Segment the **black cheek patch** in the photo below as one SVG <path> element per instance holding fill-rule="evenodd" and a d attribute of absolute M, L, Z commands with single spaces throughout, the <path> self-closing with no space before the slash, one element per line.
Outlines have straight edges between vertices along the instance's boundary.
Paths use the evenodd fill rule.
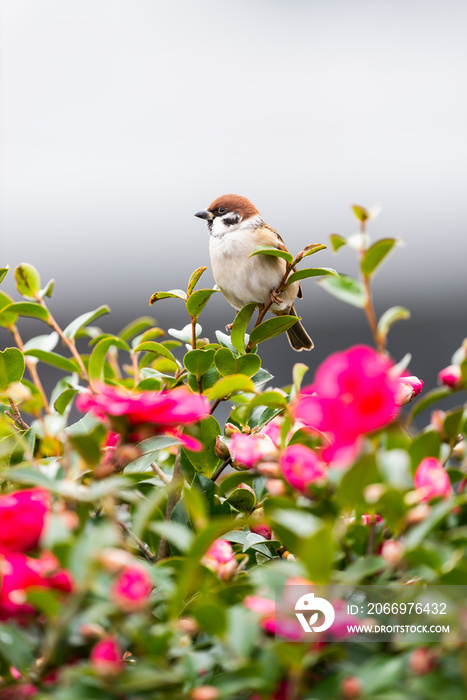
<path fill-rule="evenodd" d="M 228 218 L 224 218 L 223 221 L 224 224 L 228 226 L 232 225 L 237 224 L 239 219 L 237 214 L 233 216 Z"/>

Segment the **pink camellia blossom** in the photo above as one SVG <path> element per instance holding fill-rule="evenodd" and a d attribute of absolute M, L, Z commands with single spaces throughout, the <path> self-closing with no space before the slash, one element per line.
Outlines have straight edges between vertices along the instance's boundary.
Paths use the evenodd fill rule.
<path fill-rule="evenodd" d="M 325 467 L 323 463 L 312 450 L 301 444 L 296 444 L 287 447 L 281 456 L 280 463 L 283 474 L 288 483 L 301 492 L 306 493 L 310 485 L 316 482 L 325 481 L 327 477 Z"/>
<path fill-rule="evenodd" d="M 118 575 L 111 587 L 110 594 L 111 600 L 122 610 L 130 612 L 136 610 L 142 609 L 147 605 L 153 586 L 150 574 L 146 569 L 141 566 L 133 566 L 125 569 Z"/>
<path fill-rule="evenodd" d="M 361 516 L 361 520 L 362 524 L 367 526 L 373 523 L 377 524 L 382 523 L 383 519 L 379 514 L 375 513 L 376 514 L 364 514 Z"/>
<path fill-rule="evenodd" d="M 322 456 L 325 461 L 348 461 L 356 456 L 356 449 L 359 437 L 379 429 L 391 422 L 397 416 L 399 409 L 396 400 L 400 380 L 392 374 L 393 363 L 390 359 L 365 346 L 355 346 L 344 352 L 336 353 L 323 362 L 316 372 L 314 384 L 303 389 L 294 404 L 295 417 L 312 429 L 325 433 L 331 443 L 323 447 Z"/>
<path fill-rule="evenodd" d="M 123 658 L 123 652 L 117 639 L 109 636 L 97 642 L 91 651 L 90 658 L 91 664 L 94 669 L 99 675 L 108 676 L 118 675 L 124 667 Z"/>
<path fill-rule="evenodd" d="M 1 585 L 0 590 L 0 619 L 4 620 L 16 616 L 22 617 L 35 612 L 33 606 L 26 601 L 26 591 L 30 588 L 34 587 L 51 588 L 68 593 L 72 590 L 73 584 L 71 576 L 66 570 L 60 569 L 57 561 L 51 553 L 43 553 L 39 559 L 31 558 L 22 553 L 11 553 L 0 558 Z"/>
<path fill-rule="evenodd" d="M 451 365 L 441 370 L 438 374 L 438 383 L 445 386 L 452 388 L 459 388 L 463 383 L 462 379 L 462 375 L 461 371 L 460 366 L 456 365 Z"/>
<path fill-rule="evenodd" d="M 253 467 L 257 462 L 273 455 L 276 453 L 276 449 L 271 439 L 266 435 L 260 433 L 256 434 L 233 433 L 230 444 L 230 451 L 233 465 L 249 469 Z"/>
<path fill-rule="evenodd" d="M 176 426 L 185 425 L 190 425 L 207 416 L 210 408 L 208 400 L 199 394 L 195 394 L 185 387 L 180 387 L 167 391 L 157 392 L 145 391 L 137 393 L 131 393 L 120 387 L 116 387 L 97 382 L 94 386 L 98 393 L 86 391 L 79 395 L 75 406 L 82 412 L 89 411 L 102 421 L 109 419 L 111 427 L 115 428 L 121 432 L 121 423 L 112 424 L 112 418 L 125 417 L 130 427 L 141 430 L 141 426 L 148 426 L 148 430 L 140 432 L 136 431 L 128 437 L 134 441 L 160 433 L 172 435 L 180 439 L 189 450 L 200 450 L 202 447 L 198 441 L 191 437 L 181 433 Z"/>
<path fill-rule="evenodd" d="M 427 457 L 421 461 L 415 473 L 414 479 L 414 483 L 422 501 L 427 501 L 437 497 L 447 498 L 453 493 L 448 475 L 440 461 L 433 457 Z"/>
<path fill-rule="evenodd" d="M 403 376 L 399 378 L 399 383 L 395 399 L 397 406 L 403 406 L 412 401 L 414 397 L 422 391 L 424 382 L 415 376 Z"/>
<path fill-rule="evenodd" d="M 232 578 L 236 571 L 237 565 L 234 552 L 230 543 L 222 539 L 216 539 L 212 544 L 207 552 L 202 559 L 202 563 L 217 574 L 220 579 L 225 580 Z"/>
<path fill-rule="evenodd" d="M 276 610 L 276 605 L 274 600 L 259 596 L 248 596 L 243 600 L 246 607 L 259 615 L 261 627 L 269 634 L 275 635 L 296 641 L 300 639 L 304 636 L 304 632 L 299 622 L 294 615 L 291 615 L 289 610 Z"/>
<path fill-rule="evenodd" d="M 38 545 L 45 523 L 46 518 L 50 505 L 50 495 L 43 489 L 35 488 L 26 490 L 13 492 L 0 497 L 0 554 L 6 554 L 16 552 L 27 552 L 33 549 Z"/>

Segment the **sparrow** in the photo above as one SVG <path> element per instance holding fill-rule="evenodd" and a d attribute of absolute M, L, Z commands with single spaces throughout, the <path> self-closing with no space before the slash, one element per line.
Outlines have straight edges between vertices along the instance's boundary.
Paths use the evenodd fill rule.
<path fill-rule="evenodd" d="M 283 258 L 259 254 L 249 258 L 251 252 L 260 245 L 273 246 L 280 250 L 288 251 L 278 232 L 265 223 L 256 207 L 245 197 L 233 194 L 227 194 L 219 197 L 212 202 L 207 209 L 197 212 L 195 216 L 206 220 L 210 236 L 209 243 L 210 260 L 215 281 L 228 302 L 238 311 L 244 306 L 252 302 L 262 305 L 273 302 L 269 309 L 273 314 L 297 316 L 294 306 L 295 298 L 302 298 L 302 291 L 299 282 L 294 282 L 278 296 L 276 292 L 285 274 L 286 263 Z M 299 320 L 287 332 L 289 343 L 295 351 L 310 350 L 314 344 Z"/>

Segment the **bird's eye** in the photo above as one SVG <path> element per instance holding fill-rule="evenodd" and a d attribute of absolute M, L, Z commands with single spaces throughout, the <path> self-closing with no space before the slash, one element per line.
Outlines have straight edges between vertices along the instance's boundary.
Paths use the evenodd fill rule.
<path fill-rule="evenodd" d="M 220 207 L 218 210 L 219 214 L 223 214 L 227 212 L 227 211 L 226 207 Z"/>

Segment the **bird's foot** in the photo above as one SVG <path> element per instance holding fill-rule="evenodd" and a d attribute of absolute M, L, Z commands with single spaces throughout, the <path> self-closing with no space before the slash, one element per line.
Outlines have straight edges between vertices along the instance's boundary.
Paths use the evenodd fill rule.
<path fill-rule="evenodd" d="M 280 304 L 284 303 L 283 301 L 278 294 L 276 290 L 272 290 L 270 296 L 271 301 L 276 304 Z"/>

